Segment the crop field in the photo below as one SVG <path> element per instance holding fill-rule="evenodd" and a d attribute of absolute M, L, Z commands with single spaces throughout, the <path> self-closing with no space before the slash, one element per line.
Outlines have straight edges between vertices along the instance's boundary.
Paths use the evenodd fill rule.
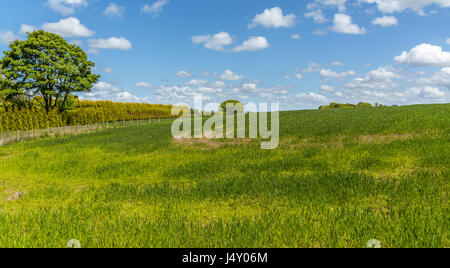
<path fill-rule="evenodd" d="M 85 247 L 364 247 L 368 240 L 378 239 L 383 247 L 450 247 L 449 232 L 450 215 L 448 197 L 450 177 L 450 104 L 283 112 L 280 116 L 280 146 L 274 150 L 260 150 L 260 140 L 237 139 L 233 140 L 174 140 L 170 132 L 172 120 L 163 120 L 159 123 L 110 129 L 98 132 L 70 136 L 50 137 L 0 147 L 0 247 L 65 247 L 68 240 L 77 239 Z"/>

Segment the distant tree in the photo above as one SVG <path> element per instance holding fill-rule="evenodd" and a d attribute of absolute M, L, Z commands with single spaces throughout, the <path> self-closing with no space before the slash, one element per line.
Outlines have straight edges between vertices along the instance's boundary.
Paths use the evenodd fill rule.
<path fill-rule="evenodd" d="M 328 105 L 322 106 L 319 107 L 319 110 L 332 109 L 337 109 L 354 108 L 373 107 L 372 105 L 373 104 L 360 102 L 360 103 L 356 105 L 348 103 L 344 104 L 339 103 L 335 103 L 333 102 Z"/>
<path fill-rule="evenodd" d="M 373 105 L 369 103 L 360 102 L 357 106 L 358 107 L 373 107 Z"/>
<path fill-rule="evenodd" d="M 66 104 L 73 92 L 90 92 L 94 83 L 98 82 L 99 76 L 92 73 L 94 63 L 88 60 L 87 54 L 79 47 L 73 44 L 70 44 L 64 39 L 58 35 L 40 30 L 29 33 L 27 40 L 23 41 L 17 40 L 10 43 L 9 50 L 4 52 L 4 56 L 0 61 L 0 74 L 3 78 L 0 85 L 0 95 L 3 95 L 7 101 L 31 102 L 36 97 L 42 97 L 44 107 L 47 113 L 55 109 L 61 112 L 66 111 Z"/>
<path fill-rule="evenodd" d="M 234 100 L 227 100 L 220 105 L 220 111 L 224 112 L 225 113 L 236 114 L 242 112 L 244 112 L 244 106 L 240 101 Z M 227 106 L 232 107 L 232 110 L 228 110 L 227 112 Z"/>

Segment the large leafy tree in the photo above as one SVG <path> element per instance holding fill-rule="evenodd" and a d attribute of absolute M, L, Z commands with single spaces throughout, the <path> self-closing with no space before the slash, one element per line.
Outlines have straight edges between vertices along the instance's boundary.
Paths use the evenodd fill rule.
<path fill-rule="evenodd" d="M 222 112 L 228 112 L 232 114 L 235 114 L 244 112 L 244 106 L 240 101 L 234 100 L 228 100 L 224 102 L 219 107 Z M 227 111 L 227 107 L 234 107 L 229 111 Z"/>
<path fill-rule="evenodd" d="M 0 91 L 6 100 L 12 100 L 31 101 L 39 96 L 48 114 L 52 110 L 57 109 L 62 113 L 65 109 L 67 101 L 74 92 L 90 92 L 93 84 L 97 82 L 100 77 L 92 72 L 95 63 L 88 60 L 87 54 L 79 47 L 73 44 L 69 44 L 66 40 L 55 34 L 42 31 L 35 31 L 28 34 L 27 40 L 23 41 L 17 40 L 10 43 L 9 50 L 4 52 L 4 56 L 0 61 L 0 74 L 3 78 L 0 87 Z"/>

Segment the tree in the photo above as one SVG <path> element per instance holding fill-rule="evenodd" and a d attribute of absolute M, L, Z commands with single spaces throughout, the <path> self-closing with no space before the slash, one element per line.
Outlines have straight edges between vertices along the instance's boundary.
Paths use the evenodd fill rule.
<path fill-rule="evenodd" d="M 92 73 L 94 63 L 88 60 L 87 54 L 79 47 L 73 44 L 70 44 L 64 39 L 58 35 L 40 30 L 28 34 L 27 40 L 23 41 L 17 40 L 10 43 L 9 50 L 4 52 L 4 58 L 0 60 L 0 75 L 4 78 L 0 86 L 0 93 L 5 96 L 6 100 L 12 100 L 17 99 L 30 102 L 37 97 L 42 97 L 44 106 L 47 113 L 55 109 L 61 112 L 65 111 L 67 101 L 74 92 L 90 92 L 94 83 L 98 82 L 99 76 Z"/>
<path fill-rule="evenodd" d="M 244 112 L 244 105 L 240 102 L 236 100 L 228 100 L 224 102 L 223 102 L 220 107 L 220 110 L 225 113 L 230 113 L 231 115 L 236 114 L 242 112 Z M 228 111 L 227 108 L 227 107 L 229 107 Z"/>

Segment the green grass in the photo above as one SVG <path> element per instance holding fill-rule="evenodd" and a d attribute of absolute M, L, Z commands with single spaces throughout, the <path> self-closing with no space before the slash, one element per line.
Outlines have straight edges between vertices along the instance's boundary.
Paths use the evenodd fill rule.
<path fill-rule="evenodd" d="M 69 239 L 78 239 L 83 247 L 365 247 L 368 240 L 378 239 L 384 247 L 449 247 L 449 207 L 448 196 L 450 172 L 450 104 L 384 108 L 283 112 L 281 116 L 281 142 L 278 149 L 269 151 L 259 149 L 259 141 L 249 142 L 239 141 L 173 142 L 170 132 L 171 120 L 163 121 L 159 124 L 106 130 L 101 132 L 65 137 L 49 138 L 0 147 L 0 247 L 64 247 Z"/>

